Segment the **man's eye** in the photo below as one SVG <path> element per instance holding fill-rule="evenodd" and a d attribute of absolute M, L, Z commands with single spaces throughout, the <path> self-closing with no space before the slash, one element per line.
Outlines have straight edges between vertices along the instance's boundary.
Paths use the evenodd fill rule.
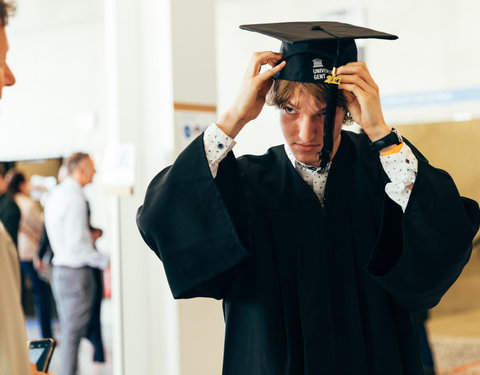
<path fill-rule="evenodd" d="M 288 114 L 292 114 L 296 112 L 294 108 L 286 106 L 287 107 L 284 107 L 285 112 L 290 113 Z"/>

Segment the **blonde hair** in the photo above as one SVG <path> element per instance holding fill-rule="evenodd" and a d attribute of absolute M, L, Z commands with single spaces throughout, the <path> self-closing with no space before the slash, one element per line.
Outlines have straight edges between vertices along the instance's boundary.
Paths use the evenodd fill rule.
<path fill-rule="evenodd" d="M 280 109 L 294 96 L 297 90 L 308 94 L 314 97 L 321 102 L 326 103 L 328 91 L 326 86 L 322 84 L 303 82 L 298 82 L 283 80 L 275 80 L 266 97 L 266 105 L 274 106 Z M 354 121 L 347 109 L 347 104 L 342 90 L 339 89 L 337 99 L 337 107 L 345 108 L 346 112 L 344 119 L 344 124 L 350 124 Z"/>

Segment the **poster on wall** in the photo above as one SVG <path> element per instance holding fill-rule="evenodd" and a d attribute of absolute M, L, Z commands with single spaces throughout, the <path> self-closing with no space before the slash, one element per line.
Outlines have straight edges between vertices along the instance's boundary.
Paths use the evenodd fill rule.
<path fill-rule="evenodd" d="M 215 106 L 208 106 L 200 105 L 175 103 L 174 107 L 175 111 L 175 130 L 176 154 L 180 153 L 191 141 L 197 137 L 212 123 L 217 122 L 217 114 Z"/>
<path fill-rule="evenodd" d="M 105 193 L 121 196 L 133 195 L 133 191 L 135 170 L 135 149 L 133 144 L 113 144 L 106 147 L 103 154 L 102 171 L 102 183 Z"/>

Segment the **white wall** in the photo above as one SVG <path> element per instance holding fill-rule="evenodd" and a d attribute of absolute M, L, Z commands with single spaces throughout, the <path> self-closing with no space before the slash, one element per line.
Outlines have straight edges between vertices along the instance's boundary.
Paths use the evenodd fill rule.
<path fill-rule="evenodd" d="M 170 163 L 173 152 L 173 106 L 170 33 L 170 1 L 144 0 L 133 2 L 129 0 L 107 0 L 106 5 L 107 12 L 106 25 L 108 66 L 109 70 L 107 89 L 108 115 L 108 127 L 114 142 L 132 143 L 136 150 L 134 195 L 121 198 L 119 204 L 112 207 L 119 212 L 119 250 L 112 259 L 117 273 L 114 286 L 121 290 L 120 310 L 123 339 L 121 351 L 121 364 L 115 363 L 120 372 L 115 374 L 158 374 L 175 375 L 179 373 L 178 360 L 177 309 L 167 285 L 161 263 L 140 237 L 135 221 L 136 212 L 143 199 L 147 185 L 156 173 Z"/>
<path fill-rule="evenodd" d="M 64 156 L 76 151 L 84 151 L 96 155 L 102 150 L 106 137 L 105 114 L 105 86 L 104 73 L 105 69 L 103 27 L 103 2 L 94 0 L 81 1 L 24 0 L 17 3 L 17 11 L 7 27 L 10 48 L 7 59 L 17 81 L 14 87 L 4 89 L 0 107 L 0 160 L 15 160 Z M 110 215 L 99 184 L 96 182 L 86 189 L 92 208 L 92 222 L 105 230 L 105 235 L 98 243 L 100 249 L 108 252 L 110 248 Z M 94 122 L 88 122 L 79 123 L 86 116 L 92 118 Z M 101 176 L 101 165 L 96 165 L 99 172 L 95 181 Z"/>
<path fill-rule="evenodd" d="M 90 152 L 99 149 L 105 138 L 104 123 L 104 113 L 103 2 L 93 0 L 75 1 L 24 0 L 19 2 L 17 15 L 12 18 L 7 30 L 11 47 L 8 56 L 8 62 L 17 78 L 17 82 L 14 88 L 6 88 L 1 105 L 0 125 L 2 133 L 0 140 L 0 156 L 7 155 L 12 158 L 30 157 L 35 154 L 48 155 L 62 153 L 67 154 L 81 149 Z M 89 130 L 81 130 L 77 124 L 79 117 L 85 113 L 93 114 L 96 120 L 96 128 Z"/>

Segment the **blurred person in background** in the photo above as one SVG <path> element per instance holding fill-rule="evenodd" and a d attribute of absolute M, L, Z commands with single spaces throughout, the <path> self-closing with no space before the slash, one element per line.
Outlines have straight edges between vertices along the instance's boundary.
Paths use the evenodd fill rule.
<path fill-rule="evenodd" d="M 18 206 L 15 202 L 12 196 L 7 191 L 8 184 L 6 180 L 7 169 L 4 163 L 0 163 L 0 220 L 3 224 L 10 235 L 16 247 L 18 242 L 18 234 L 20 219 L 20 210 Z M 3 85 L 8 85 L 4 82 L 11 82 L 5 79 L 3 81 Z M 14 84 L 14 77 L 13 82 Z"/>
<path fill-rule="evenodd" d="M 73 375 L 77 373 L 78 351 L 81 338 L 87 335 L 92 314 L 99 292 L 95 277 L 95 269 L 104 269 L 108 267 L 108 258 L 96 250 L 89 222 L 88 205 L 82 189 L 92 182 L 95 171 L 94 163 L 87 153 L 75 153 L 67 159 L 66 164 L 68 175 L 62 183 L 55 187 L 47 199 L 45 207 L 45 225 L 53 254 L 52 288 L 59 316 L 61 330 L 60 341 L 60 374 L 65 375 Z"/>
<path fill-rule="evenodd" d="M 45 374 L 36 370 L 36 366 L 29 362 L 25 324 L 21 305 L 20 288 L 20 270 L 17 252 L 11 237 L 7 232 L 4 226 L 0 222 L 0 303 L 2 310 L 0 317 L 0 374 L 16 375 Z M 8 49 L 8 42 L 5 29 L 9 15 L 15 10 L 11 3 L 0 0 L 0 97 L 1 99 L 3 86 L 12 86 L 15 82 L 15 78 L 6 62 L 6 57 Z M 2 171 L 0 180 L 2 198 L 6 187 Z"/>
<path fill-rule="evenodd" d="M 101 306 L 103 298 L 103 270 L 92 267 L 97 290 L 96 296 L 91 316 L 85 336 L 91 343 L 94 347 L 93 358 L 93 362 L 105 362 L 105 358 L 102 334 L 101 329 Z M 51 267 L 54 256 L 46 230 L 45 225 L 43 225 L 43 232 L 37 254 L 34 260 L 35 267 L 44 279 L 51 281 Z M 104 234 L 101 229 L 92 226 L 90 219 L 90 206 L 87 201 L 88 223 L 91 237 L 94 244 Z M 67 165 L 68 159 L 60 168 L 58 174 L 58 184 L 62 183 L 68 175 Z"/>
<path fill-rule="evenodd" d="M 51 282 L 51 273 L 53 254 L 48 237 L 45 226 L 45 223 L 43 223 L 43 227 L 42 234 L 39 244 L 38 250 L 36 255 L 34 258 L 34 265 L 36 269 L 44 280 Z M 65 164 L 62 164 L 58 172 L 57 180 L 58 184 L 62 183 L 68 174 Z"/>
<path fill-rule="evenodd" d="M 6 179 L 8 183 L 8 192 L 14 199 L 20 209 L 21 215 L 18 237 L 18 252 L 21 263 L 22 279 L 22 301 L 25 312 L 26 302 L 26 293 L 25 276 L 30 280 L 33 288 L 36 312 L 40 325 L 43 338 L 48 338 L 53 337 L 51 323 L 51 306 L 49 285 L 39 277 L 33 262 L 37 252 L 43 229 L 43 214 L 38 204 L 30 196 L 30 184 L 25 178 L 24 174 L 15 170 L 11 170 L 6 174 Z"/>
<path fill-rule="evenodd" d="M 97 291 L 90 319 L 85 336 L 92 344 L 94 348 L 93 361 L 102 363 L 105 362 L 105 358 L 102 334 L 101 329 L 101 306 L 104 292 L 103 281 L 103 269 L 92 268 Z M 88 221 L 88 226 L 89 224 L 91 238 L 95 246 L 96 241 L 103 235 L 103 230 L 92 226 L 90 219 L 91 215 L 90 206 L 87 201 Z"/>

